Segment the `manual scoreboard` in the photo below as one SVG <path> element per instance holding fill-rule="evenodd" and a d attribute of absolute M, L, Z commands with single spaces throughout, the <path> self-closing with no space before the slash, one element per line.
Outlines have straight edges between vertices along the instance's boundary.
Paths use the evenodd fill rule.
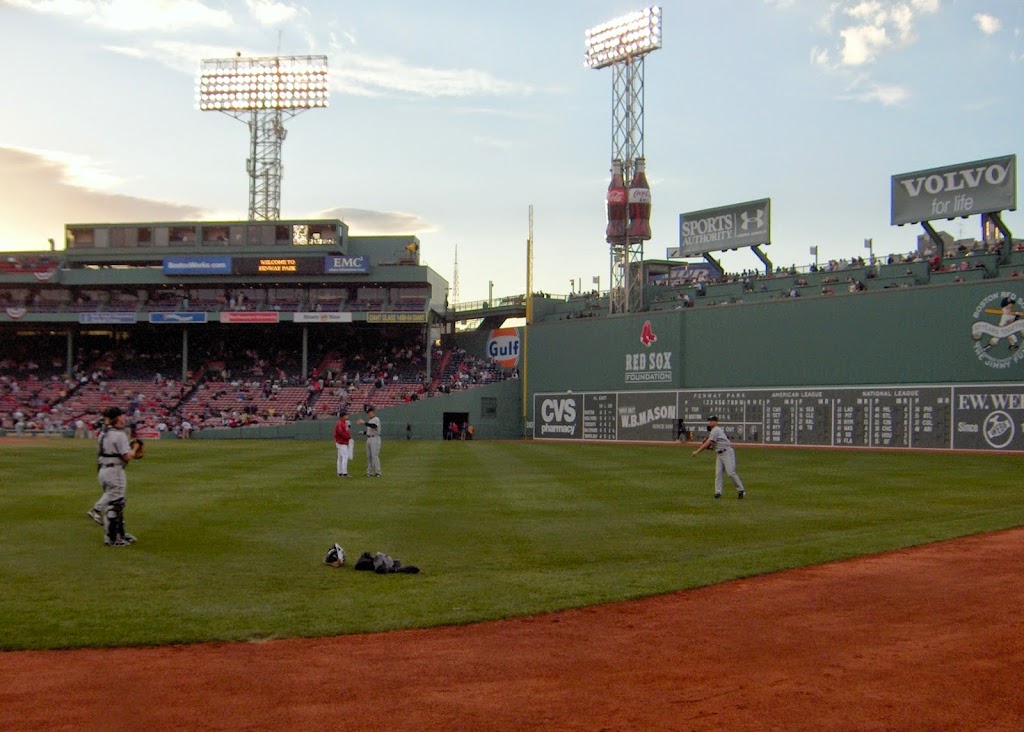
<path fill-rule="evenodd" d="M 826 388 L 687 390 L 652 392 L 620 392 L 535 394 L 533 436 L 540 439 L 672 441 L 685 431 L 703 434 L 708 416 L 714 414 L 733 441 L 770 445 L 889 448 L 1024 450 L 1024 385 L 1002 384 L 995 385 L 830 387 Z"/>

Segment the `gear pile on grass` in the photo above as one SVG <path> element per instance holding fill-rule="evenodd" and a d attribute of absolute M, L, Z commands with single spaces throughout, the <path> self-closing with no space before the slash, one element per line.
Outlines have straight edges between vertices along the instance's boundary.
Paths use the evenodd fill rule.
<path fill-rule="evenodd" d="M 355 563 L 354 569 L 360 571 L 372 571 L 378 574 L 400 573 L 415 574 L 420 572 L 418 567 L 411 565 L 404 565 L 401 561 L 382 552 L 375 553 L 363 552 Z M 334 543 L 325 556 L 324 563 L 340 569 L 345 563 L 345 551 L 338 543 Z"/>

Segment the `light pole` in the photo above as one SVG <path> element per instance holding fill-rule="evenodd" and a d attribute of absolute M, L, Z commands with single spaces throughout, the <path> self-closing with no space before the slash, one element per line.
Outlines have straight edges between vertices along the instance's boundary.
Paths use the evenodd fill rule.
<path fill-rule="evenodd" d="M 250 132 L 250 152 L 247 162 L 247 171 L 250 181 L 248 220 L 279 220 L 280 214 L 281 148 L 287 133 L 284 127 L 285 120 L 309 109 L 326 107 L 328 103 L 328 69 L 326 56 L 245 57 L 240 55 L 233 58 L 208 59 L 202 60 L 200 74 L 196 81 L 197 108 L 204 111 L 220 111 L 246 123 Z"/>
<path fill-rule="evenodd" d="M 644 63 L 647 55 L 662 46 L 662 10 L 660 6 L 651 6 L 588 29 L 585 34 L 586 49 L 585 64 L 592 69 L 612 68 L 612 168 L 614 177 L 617 163 L 621 164 L 627 199 L 635 194 L 639 204 L 642 188 L 633 186 L 634 174 L 642 171 L 645 160 L 644 145 Z M 630 233 L 628 223 L 626 231 L 609 237 L 610 289 L 609 312 L 638 312 L 643 306 L 643 241 L 651 236 Z M 644 184 L 643 195 L 649 207 L 650 193 Z"/>
<path fill-rule="evenodd" d="M 489 281 L 489 288 L 488 305 L 489 307 L 493 306 L 493 281 Z"/>
<path fill-rule="evenodd" d="M 816 272 L 818 269 L 818 247 L 819 246 L 815 245 L 810 247 L 810 254 L 814 256 L 815 260 L 814 265 Z"/>
<path fill-rule="evenodd" d="M 865 238 L 864 241 L 864 248 L 869 249 L 869 263 L 874 266 L 875 260 L 873 249 L 873 242 L 872 238 Z"/>
<path fill-rule="evenodd" d="M 571 290 L 571 294 L 575 294 L 575 279 L 570 279 Z"/>
<path fill-rule="evenodd" d="M 600 294 L 600 276 L 594 276 L 593 279 L 593 283 L 595 284 L 597 291 L 598 294 Z"/>

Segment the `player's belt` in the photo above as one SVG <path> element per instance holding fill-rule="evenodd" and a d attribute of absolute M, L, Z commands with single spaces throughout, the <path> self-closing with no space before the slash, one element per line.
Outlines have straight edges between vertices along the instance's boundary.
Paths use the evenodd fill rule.
<path fill-rule="evenodd" d="M 719 454 L 721 454 L 725 452 L 730 448 L 727 447 L 725 448 L 719 449 L 718 448 L 716 452 Z"/>
<path fill-rule="evenodd" d="M 115 467 L 123 465 L 123 461 L 119 459 L 115 462 L 109 461 L 100 461 L 100 467 Z"/>

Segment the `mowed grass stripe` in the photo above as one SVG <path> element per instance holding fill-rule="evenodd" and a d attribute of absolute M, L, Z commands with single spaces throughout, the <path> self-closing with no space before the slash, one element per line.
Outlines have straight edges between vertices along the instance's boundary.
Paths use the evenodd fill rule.
<path fill-rule="evenodd" d="M 140 540 L 128 549 L 108 549 L 85 513 L 98 495 L 91 442 L 55 439 L 39 445 L 0 444 L 0 584 L 0 647 L 8 649 L 128 645 L 326 635 L 472 622 L 644 596 L 1023 524 L 1018 455 L 738 449 L 738 463 L 749 493 L 741 503 L 728 483 L 722 500 L 712 501 L 713 455 L 690 456 L 691 447 L 487 441 L 476 442 L 385 441 L 382 455 L 384 478 L 366 479 L 363 443 L 359 442 L 348 480 L 336 478 L 334 445 L 329 441 L 151 441 L 145 461 L 129 467 L 128 527 Z M 379 576 L 350 569 L 358 552 L 381 550 L 421 567 L 423 574 Z M 350 565 L 338 571 L 322 564 L 323 555 L 335 540 L 345 546 Z"/>

